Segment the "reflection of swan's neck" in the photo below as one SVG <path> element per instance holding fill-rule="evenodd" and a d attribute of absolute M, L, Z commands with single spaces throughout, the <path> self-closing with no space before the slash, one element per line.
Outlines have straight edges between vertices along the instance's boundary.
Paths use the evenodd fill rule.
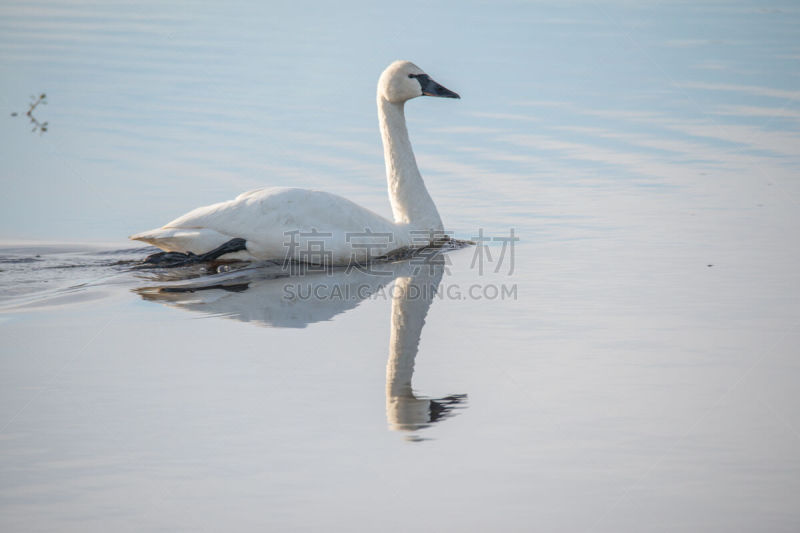
<path fill-rule="evenodd" d="M 389 193 L 395 222 L 399 224 L 409 224 L 413 229 L 442 231 L 443 227 L 438 211 L 425 186 L 418 169 L 406 127 L 403 103 L 391 103 L 378 94 L 378 110 L 380 127 L 384 149 L 384 154 Z"/>
<path fill-rule="evenodd" d="M 412 277 L 400 277 L 396 280 L 393 292 L 390 345 L 390 351 L 387 366 L 386 392 L 387 410 L 387 419 L 392 429 L 413 430 L 426 426 L 431 420 L 431 400 L 415 398 L 412 386 L 412 377 L 422 329 L 436 289 L 441 279 L 443 271 L 437 267 L 435 272 L 420 273 Z M 427 265 L 422 267 L 423 272 L 428 269 Z"/>
<path fill-rule="evenodd" d="M 426 315 L 431 302 L 427 299 L 422 298 L 412 299 L 409 290 L 412 285 L 412 277 L 399 277 L 395 282 L 391 321 L 390 354 L 387 366 L 387 395 L 394 397 L 413 397 L 411 382 L 422 329 L 424 325 Z M 415 289 L 420 286 L 414 285 Z"/>

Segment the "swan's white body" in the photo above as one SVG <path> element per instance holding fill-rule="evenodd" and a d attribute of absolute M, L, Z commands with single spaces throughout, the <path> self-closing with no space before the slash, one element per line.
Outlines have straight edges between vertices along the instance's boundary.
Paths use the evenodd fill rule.
<path fill-rule="evenodd" d="M 352 234 L 364 233 L 366 228 L 375 233 L 390 233 L 392 237 L 391 248 L 380 250 L 373 248 L 371 255 L 376 256 L 398 247 L 410 246 L 409 233 L 387 219 L 340 196 L 322 191 L 294 188 L 274 187 L 247 192 L 232 200 L 195 209 L 158 229 L 134 235 L 133 239 L 149 242 L 164 250 L 201 254 L 213 249 L 236 237 L 245 238 L 247 250 L 224 255 L 224 259 L 265 260 L 284 259 L 291 250 L 293 235 L 296 248 L 289 257 L 299 260 L 308 258 L 323 263 L 321 254 L 307 253 L 310 249 L 333 253 L 329 258 L 330 264 L 345 264 L 350 260 L 352 244 L 347 242 L 348 234 L 351 241 L 358 238 Z M 380 243 L 380 238 L 373 238 L 372 243 Z"/>
<path fill-rule="evenodd" d="M 432 81 L 418 67 L 407 61 L 395 61 L 383 72 L 378 83 L 378 113 L 384 149 L 388 186 L 394 221 L 389 220 L 338 195 L 321 191 L 293 188 L 267 188 L 247 192 L 232 200 L 195 209 L 160 228 L 133 235 L 131 239 L 147 242 L 167 251 L 200 254 L 210 251 L 235 238 L 246 240 L 246 250 L 224 255 L 224 259 L 273 260 L 290 258 L 306 262 L 342 265 L 354 260 L 361 261 L 399 249 L 428 245 L 425 235 L 432 236 L 443 231 L 441 219 L 418 170 L 405 123 L 404 101 L 423 95 L 459 97 Z M 375 237 L 364 237 L 369 232 L 379 235 Z"/>

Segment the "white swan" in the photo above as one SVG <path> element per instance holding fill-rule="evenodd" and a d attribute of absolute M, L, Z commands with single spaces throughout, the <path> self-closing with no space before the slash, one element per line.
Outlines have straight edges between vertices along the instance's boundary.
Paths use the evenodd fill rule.
<path fill-rule="evenodd" d="M 422 95 L 455 98 L 460 96 L 435 82 L 417 66 L 408 61 L 395 61 L 384 70 L 378 81 L 377 99 L 379 120 L 383 144 L 388 186 L 394 221 L 389 220 L 340 196 L 322 191 L 294 188 L 264 188 L 245 193 L 232 200 L 195 209 L 160 228 L 133 235 L 131 239 L 150 243 L 165 251 L 205 255 L 211 258 L 254 260 L 294 259 L 311 263 L 346 264 L 354 259 L 360 261 L 407 247 L 420 247 L 428 244 L 424 237 L 443 230 L 441 219 L 420 175 L 409 139 L 404 116 L 404 102 Z M 378 237 L 355 236 L 367 232 L 382 234 Z M 312 249 L 321 253 L 308 253 Z"/>

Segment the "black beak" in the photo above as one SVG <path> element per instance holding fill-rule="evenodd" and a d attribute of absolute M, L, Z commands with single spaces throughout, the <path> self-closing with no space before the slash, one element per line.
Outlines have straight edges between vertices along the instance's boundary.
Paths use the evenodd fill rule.
<path fill-rule="evenodd" d="M 448 89 L 434 81 L 427 74 L 419 74 L 421 75 L 414 76 L 418 81 L 420 83 L 423 95 L 438 97 L 461 99 L 460 96 L 456 93 Z"/>

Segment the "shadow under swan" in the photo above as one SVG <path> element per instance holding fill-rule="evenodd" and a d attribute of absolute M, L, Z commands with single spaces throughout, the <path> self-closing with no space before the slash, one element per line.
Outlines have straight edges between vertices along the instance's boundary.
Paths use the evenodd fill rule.
<path fill-rule="evenodd" d="M 175 282 L 135 289 L 143 299 L 190 311 L 242 321 L 269 327 L 302 328 L 315 322 L 326 321 L 357 306 L 363 301 L 382 292 L 392 296 L 391 329 L 386 376 L 386 415 L 391 430 L 413 432 L 430 426 L 452 415 L 454 410 L 463 407 L 467 394 L 456 394 L 434 399 L 415 395 L 412 385 L 415 362 L 426 317 L 435 297 L 444 272 L 444 259 L 438 254 L 422 263 L 407 260 L 375 265 L 374 269 L 382 273 L 340 269 L 291 276 L 284 267 L 264 267 L 214 275 L 206 278 Z M 423 440 L 414 435 L 409 440 Z"/>

